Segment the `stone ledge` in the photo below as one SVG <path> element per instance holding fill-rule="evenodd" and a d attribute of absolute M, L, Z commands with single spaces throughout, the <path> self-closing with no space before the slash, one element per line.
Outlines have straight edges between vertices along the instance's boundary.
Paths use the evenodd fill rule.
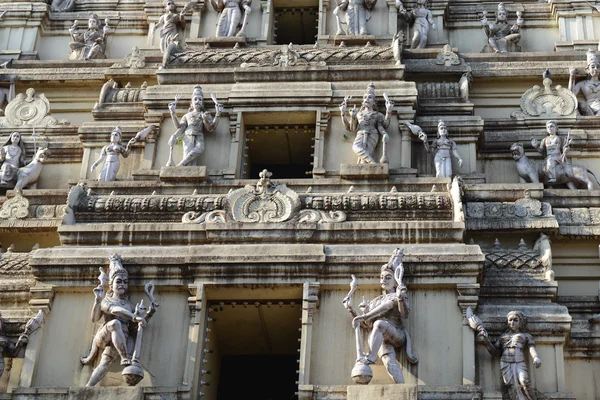
<path fill-rule="evenodd" d="M 193 182 L 200 183 L 206 181 L 207 174 L 206 170 L 206 166 L 184 166 L 182 167 L 162 167 L 160 171 L 159 179 L 163 182 Z"/>
<path fill-rule="evenodd" d="M 377 164 L 341 164 L 340 169 L 340 174 L 342 179 L 387 179 L 389 175 L 389 165 L 386 163 L 379 163 Z"/>

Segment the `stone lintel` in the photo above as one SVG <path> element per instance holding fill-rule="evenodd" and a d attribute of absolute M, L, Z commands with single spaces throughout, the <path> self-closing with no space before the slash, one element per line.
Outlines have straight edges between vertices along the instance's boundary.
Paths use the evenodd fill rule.
<path fill-rule="evenodd" d="M 340 174 L 342 179 L 387 179 L 389 175 L 389 165 L 386 163 L 378 163 L 376 164 L 341 164 L 340 169 Z"/>
<path fill-rule="evenodd" d="M 206 166 L 184 166 L 180 167 L 163 167 L 161 168 L 159 177 L 162 182 L 196 182 L 200 183 L 205 181 L 207 176 Z"/>
<path fill-rule="evenodd" d="M 246 46 L 246 38 L 242 36 L 232 36 L 230 37 L 208 37 L 196 39 L 187 39 L 185 44 L 192 45 L 199 45 L 204 46 L 209 45 L 210 47 L 225 48 L 233 48 L 236 44 L 240 46 Z"/>

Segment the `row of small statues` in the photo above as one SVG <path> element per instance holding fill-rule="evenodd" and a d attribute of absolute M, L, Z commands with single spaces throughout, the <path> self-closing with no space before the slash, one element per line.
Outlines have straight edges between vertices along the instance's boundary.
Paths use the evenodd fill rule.
<path fill-rule="evenodd" d="M 355 332 L 357 359 L 351 373 L 354 382 L 360 384 L 368 384 L 374 376 L 370 365 L 381 359 L 389 375 L 395 383 L 406 383 L 396 354 L 397 350 L 404 349 L 408 361 L 413 364 L 419 361 L 414 353 L 409 333 L 402 322 L 409 316 L 410 306 L 407 288 L 403 280 L 405 273 L 402 249 L 397 249 L 390 258 L 389 262 L 381 266 L 380 283 L 382 294 L 369 302 L 364 301 L 359 304 L 360 313 L 353 308 L 352 301 L 353 295 L 359 284 L 353 275 L 349 292 L 342 302 L 352 317 L 352 326 Z M 536 368 L 541 367 L 541 360 L 538 355 L 532 335 L 527 332 L 526 317 L 521 311 L 510 311 L 507 316 L 507 328 L 494 343 L 489 338 L 487 331 L 478 317 L 468 307 L 466 314 L 467 320 L 491 355 L 500 355 L 500 367 L 503 382 L 511 400 L 537 400 L 536 394 L 531 385 L 526 357 L 529 353 Z"/>

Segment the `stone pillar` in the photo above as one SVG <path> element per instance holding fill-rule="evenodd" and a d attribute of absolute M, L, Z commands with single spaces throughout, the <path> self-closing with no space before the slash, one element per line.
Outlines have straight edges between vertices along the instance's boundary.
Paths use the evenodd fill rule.
<path fill-rule="evenodd" d="M 476 283 L 468 283 L 464 284 L 457 284 L 458 297 L 457 301 L 463 315 L 462 332 L 463 365 L 462 369 L 463 373 L 463 385 L 475 385 L 475 348 L 476 344 L 475 339 L 475 333 L 470 327 L 466 317 L 466 311 L 468 307 L 471 307 L 474 312 L 476 310 L 480 285 Z"/>
<path fill-rule="evenodd" d="M 318 28 L 317 37 L 320 38 L 328 34 L 327 29 L 328 14 L 330 10 L 330 0 L 320 0 L 319 7 Z"/>
<path fill-rule="evenodd" d="M 273 0 L 261 0 L 260 4 L 262 13 L 261 30 L 261 34 L 259 38 L 257 38 L 257 43 L 263 45 L 272 44 L 273 27 L 274 23 L 273 16 L 274 15 L 273 8 Z"/>
<path fill-rule="evenodd" d="M 45 329 L 45 322 L 40 328 L 29 336 L 29 341 L 26 348 L 25 353 L 22 370 L 21 371 L 20 382 L 15 382 L 15 387 L 18 386 L 24 388 L 28 388 L 32 386 L 32 382 L 36 372 L 37 363 L 37 359 L 40 353 L 43 336 Z M 53 286 L 40 284 L 38 284 L 30 289 L 31 298 L 29 305 L 33 315 L 37 314 L 39 310 L 43 310 L 46 319 L 50 312 L 52 303 L 54 296 L 54 290 Z M 9 391 L 11 386 L 12 382 L 9 382 Z"/>
<path fill-rule="evenodd" d="M 409 129 L 402 123 L 399 124 L 399 129 L 401 133 L 401 160 L 400 160 L 402 168 L 411 168 L 412 162 L 412 142 L 411 133 Z"/>
<path fill-rule="evenodd" d="M 330 118 L 330 112 L 326 110 L 317 110 L 316 124 L 313 148 L 313 178 L 320 178 L 325 176 L 324 159 L 323 160 L 324 154 L 325 137 L 328 131 L 328 126 Z"/>
<path fill-rule="evenodd" d="M 397 21 L 398 19 L 398 10 L 395 4 L 395 0 L 386 0 L 386 5 L 387 3 L 389 13 L 388 14 L 388 34 L 393 36 L 397 33 L 398 27 Z"/>
<path fill-rule="evenodd" d="M 204 284 L 196 283 L 188 286 L 191 295 L 188 299 L 188 303 L 190 310 L 190 321 L 186 357 L 182 385 L 191 390 L 191 399 L 196 400 L 202 398 L 202 388 L 201 386 L 204 356 L 204 345 L 206 334 L 207 319 L 207 305 L 205 288 Z"/>
<path fill-rule="evenodd" d="M 245 147 L 245 134 L 242 136 L 242 130 L 243 126 L 242 121 L 242 113 L 237 113 L 228 115 L 229 123 L 229 128 L 231 139 L 228 167 L 224 172 L 224 178 L 228 179 L 243 178 L 243 167 L 240 163 L 240 160 L 243 160 L 243 155 L 245 152 L 244 145 Z M 244 135 L 244 141 L 240 144 L 240 138 Z"/>
<path fill-rule="evenodd" d="M 201 36 L 201 19 L 206 8 L 205 2 L 202 0 L 198 0 L 197 4 L 195 4 L 191 18 L 190 25 L 190 30 L 189 37 L 193 39 L 200 38 Z"/>
<path fill-rule="evenodd" d="M 318 296 L 321 284 L 312 282 L 305 282 L 303 286 L 302 313 L 301 324 L 302 322 L 301 333 L 301 339 L 299 366 L 299 376 L 298 385 L 305 385 L 309 384 L 310 374 L 310 358 L 312 343 L 312 332 L 313 316 L 319 304 L 319 300 Z"/>

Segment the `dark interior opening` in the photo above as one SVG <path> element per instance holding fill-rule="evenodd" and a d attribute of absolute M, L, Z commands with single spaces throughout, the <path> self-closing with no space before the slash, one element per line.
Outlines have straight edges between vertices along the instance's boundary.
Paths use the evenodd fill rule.
<path fill-rule="evenodd" d="M 296 399 L 297 386 L 295 382 L 297 378 L 297 356 L 279 355 L 229 355 L 223 357 L 221 361 L 221 368 L 217 400 L 243 399 L 248 400 L 289 400 Z"/>
<path fill-rule="evenodd" d="M 275 7 L 275 31 L 274 40 L 276 44 L 287 44 L 291 43 L 300 45 L 305 44 L 313 44 L 316 42 L 318 17 L 318 6 L 309 6 L 305 7 L 282 8 Z"/>

